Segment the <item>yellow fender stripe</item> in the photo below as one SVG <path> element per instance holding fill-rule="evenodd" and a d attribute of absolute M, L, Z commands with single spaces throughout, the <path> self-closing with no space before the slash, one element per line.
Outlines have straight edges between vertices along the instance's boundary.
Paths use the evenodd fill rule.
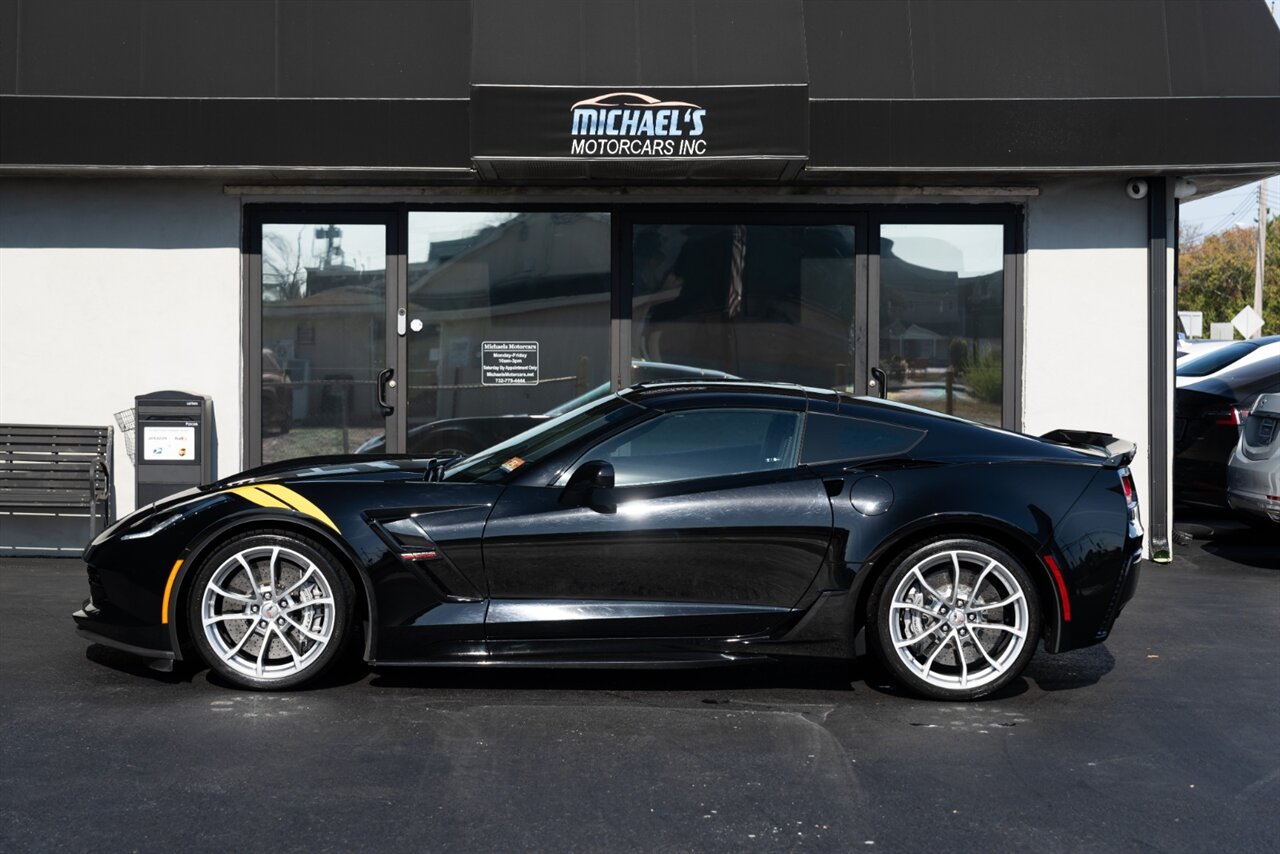
<path fill-rule="evenodd" d="M 180 559 L 174 563 L 168 578 L 163 595 L 161 620 L 162 624 L 169 624 L 169 604 L 173 586 L 184 560 Z"/>
<path fill-rule="evenodd" d="M 276 484 L 261 484 L 260 485 L 237 487 L 227 490 L 261 506 L 278 509 L 291 509 L 315 519 L 340 534 L 338 526 L 317 506 L 292 489 Z"/>

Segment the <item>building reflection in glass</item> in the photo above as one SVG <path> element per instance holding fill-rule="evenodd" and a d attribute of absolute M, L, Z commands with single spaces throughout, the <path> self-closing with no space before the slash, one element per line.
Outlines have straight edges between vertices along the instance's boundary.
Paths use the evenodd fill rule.
<path fill-rule="evenodd" d="M 327 223 L 264 224 L 262 236 L 262 458 L 264 463 L 307 455 L 346 453 L 383 429 L 383 416 L 376 400 L 377 375 L 385 366 L 386 280 L 386 228 L 382 225 Z"/>
<path fill-rule="evenodd" d="M 879 366 L 888 374 L 888 398 L 997 425 L 1002 423 L 1003 367 L 1003 227 L 997 224 L 886 224 L 881 227 L 879 313 Z"/>
<path fill-rule="evenodd" d="M 800 383 L 819 387 L 846 388 L 850 382 L 853 360 L 854 228 L 842 225 L 662 225 L 637 225 L 633 235 L 633 358 L 710 369 L 749 379 Z"/>

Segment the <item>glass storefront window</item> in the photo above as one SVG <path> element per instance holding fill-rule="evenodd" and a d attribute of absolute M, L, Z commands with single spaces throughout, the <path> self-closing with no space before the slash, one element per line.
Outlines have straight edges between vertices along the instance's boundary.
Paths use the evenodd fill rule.
<path fill-rule="evenodd" d="M 408 393 L 407 450 L 411 453 L 474 452 L 521 432 L 574 398 L 605 395 L 609 393 L 611 252 L 610 216 L 599 212 L 516 213 L 508 212 L 412 211 L 408 223 Z M 523 355 L 504 372 L 495 345 L 519 344 Z"/>
<path fill-rule="evenodd" d="M 262 225 L 262 368 L 261 385 L 262 463 L 305 456 L 351 452 L 366 440 L 383 432 L 384 418 L 376 400 L 376 378 L 385 365 L 386 285 L 386 225 L 317 222 L 309 223 L 269 223 Z"/>
<path fill-rule="evenodd" d="M 1005 369 L 1013 342 L 1005 337 L 1013 285 L 1003 271 L 1016 229 L 1012 210 L 787 210 L 762 207 L 739 213 L 680 207 L 549 211 L 251 206 L 248 212 L 262 242 L 250 286 L 261 313 L 261 336 L 249 345 L 251 416 L 261 428 L 261 443 L 250 450 L 249 463 L 268 462 L 319 454 L 403 452 L 429 454 L 476 452 L 610 392 L 614 366 L 635 382 L 721 377 L 783 382 L 875 394 L 868 369 L 884 369 L 889 398 L 997 425 L 1014 416 Z M 865 224 L 880 252 L 866 247 Z"/>
<path fill-rule="evenodd" d="M 847 225 L 642 224 L 634 226 L 632 238 L 633 328 L 632 340 L 633 374 L 642 373 L 647 363 L 661 363 L 691 375 L 710 372 L 755 380 L 793 382 L 819 387 L 846 388 L 851 381 L 853 367 L 855 255 L 854 228 Z"/>
<path fill-rule="evenodd" d="M 998 224 L 885 224 L 881 226 L 879 301 L 879 364 L 888 376 L 888 398 L 996 425 L 1002 424 L 1003 399 L 1004 227 Z"/>

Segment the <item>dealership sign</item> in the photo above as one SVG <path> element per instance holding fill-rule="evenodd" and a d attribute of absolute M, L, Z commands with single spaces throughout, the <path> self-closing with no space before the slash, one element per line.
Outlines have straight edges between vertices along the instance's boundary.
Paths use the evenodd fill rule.
<path fill-rule="evenodd" d="M 707 152 L 707 141 L 704 135 L 707 110 L 699 105 L 684 101 L 664 101 L 641 93 L 615 92 L 579 101 L 572 106 L 571 136 L 571 154 L 575 156 L 704 156 Z"/>
<path fill-rule="evenodd" d="M 512 86 L 476 85 L 471 88 L 471 152 L 474 160 L 616 159 L 620 160 L 767 158 L 805 161 L 808 154 L 808 88 L 804 84 L 767 86 L 643 87 Z"/>

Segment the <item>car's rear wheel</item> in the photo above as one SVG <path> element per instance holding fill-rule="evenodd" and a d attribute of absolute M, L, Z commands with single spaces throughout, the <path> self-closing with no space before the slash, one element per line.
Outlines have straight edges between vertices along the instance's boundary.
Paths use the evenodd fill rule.
<path fill-rule="evenodd" d="M 1001 689 L 1020 674 L 1034 654 L 1040 633 L 1040 614 L 1036 589 L 1024 567 L 1005 550 L 986 540 L 947 538 L 923 544 L 896 560 L 878 583 L 872 602 L 877 654 L 898 682 L 916 693 L 935 699 L 972 699 Z"/>
<path fill-rule="evenodd" d="M 233 539 L 203 561 L 192 584 L 188 607 L 191 635 L 203 658 L 216 673 L 239 686 L 257 689 L 286 689 L 313 680 L 328 668 L 343 647 L 351 624 L 354 596 L 350 581 L 328 549 L 310 538 L 286 532 L 262 532 Z"/>

